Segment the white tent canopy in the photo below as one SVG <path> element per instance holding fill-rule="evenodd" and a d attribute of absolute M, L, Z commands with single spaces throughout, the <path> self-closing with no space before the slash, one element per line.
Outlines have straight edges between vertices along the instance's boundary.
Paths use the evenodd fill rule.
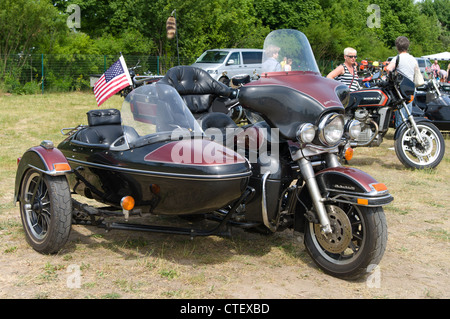
<path fill-rule="evenodd" d="M 442 52 L 440 53 L 432 54 L 430 55 L 422 56 L 422 58 L 429 58 L 431 60 L 450 60 L 450 52 Z"/>

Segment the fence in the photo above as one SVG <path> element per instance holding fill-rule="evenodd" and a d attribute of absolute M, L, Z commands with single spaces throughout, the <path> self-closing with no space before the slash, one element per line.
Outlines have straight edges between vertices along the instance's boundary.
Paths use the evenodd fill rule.
<path fill-rule="evenodd" d="M 0 80 L 3 80 L 3 90 L 13 93 L 31 93 L 58 92 L 78 90 L 87 90 L 91 88 L 90 79 L 92 75 L 102 75 L 119 57 L 119 55 L 89 55 L 75 54 L 71 55 L 63 54 L 32 54 L 28 55 L 17 54 L 6 56 L 0 56 Z M 125 60 L 129 68 L 139 65 L 135 72 L 141 74 L 150 74 L 157 75 L 164 74 L 170 68 L 178 64 L 178 57 L 171 58 L 159 56 L 148 56 L 124 55 Z M 180 58 L 180 64 L 192 64 L 196 58 Z"/>
<path fill-rule="evenodd" d="M 24 94 L 51 92 L 62 92 L 78 90 L 89 90 L 92 86 L 90 79 L 92 75 L 102 75 L 119 57 L 119 55 L 94 55 L 72 54 L 31 54 L 27 55 L 19 54 L 0 56 L 0 90 L 13 93 L 26 93 Z M 125 60 L 129 68 L 136 66 L 139 62 L 139 67 L 135 73 L 143 74 L 164 75 L 167 70 L 176 65 L 188 65 L 194 63 L 196 58 L 180 57 L 179 63 L 177 57 L 124 55 Z M 327 74 L 333 67 L 333 61 L 325 61 L 317 61 L 322 74 Z"/>

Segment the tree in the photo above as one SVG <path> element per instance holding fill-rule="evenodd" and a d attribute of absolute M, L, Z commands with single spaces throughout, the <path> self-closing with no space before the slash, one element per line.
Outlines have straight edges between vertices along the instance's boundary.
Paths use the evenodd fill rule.
<path fill-rule="evenodd" d="M 31 48 L 37 47 L 47 39 L 54 37 L 65 27 L 65 21 L 56 8 L 48 1 L 10 0 L 0 0 L 0 56 L 1 60 L 0 69 L 0 78 L 4 75 L 7 63 L 12 54 L 21 53 L 23 57 L 21 65 L 25 63 Z"/>

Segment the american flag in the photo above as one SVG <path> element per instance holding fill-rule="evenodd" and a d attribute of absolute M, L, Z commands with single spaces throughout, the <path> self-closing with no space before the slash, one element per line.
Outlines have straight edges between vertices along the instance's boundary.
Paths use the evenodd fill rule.
<path fill-rule="evenodd" d="M 110 97 L 122 89 L 132 84 L 131 78 L 124 59 L 122 55 L 100 78 L 94 85 L 94 93 L 98 106 L 99 106 L 104 102 Z"/>

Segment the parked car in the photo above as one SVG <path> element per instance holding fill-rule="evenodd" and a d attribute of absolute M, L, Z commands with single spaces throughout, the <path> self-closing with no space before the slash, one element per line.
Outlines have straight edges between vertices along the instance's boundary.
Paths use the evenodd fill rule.
<path fill-rule="evenodd" d="M 430 79 L 432 78 L 431 73 L 432 73 L 431 68 L 432 64 L 430 60 L 427 58 L 416 58 L 416 59 L 418 62 L 419 68 L 421 72 L 425 79 Z"/>
<path fill-rule="evenodd" d="M 251 76 L 255 74 L 260 74 L 261 70 L 263 50 L 259 49 L 211 49 L 213 50 L 208 50 L 203 53 L 192 66 L 201 68 L 207 71 L 214 79 L 226 84 L 229 85 L 231 78 L 236 75 L 242 75 L 247 74 Z"/>

